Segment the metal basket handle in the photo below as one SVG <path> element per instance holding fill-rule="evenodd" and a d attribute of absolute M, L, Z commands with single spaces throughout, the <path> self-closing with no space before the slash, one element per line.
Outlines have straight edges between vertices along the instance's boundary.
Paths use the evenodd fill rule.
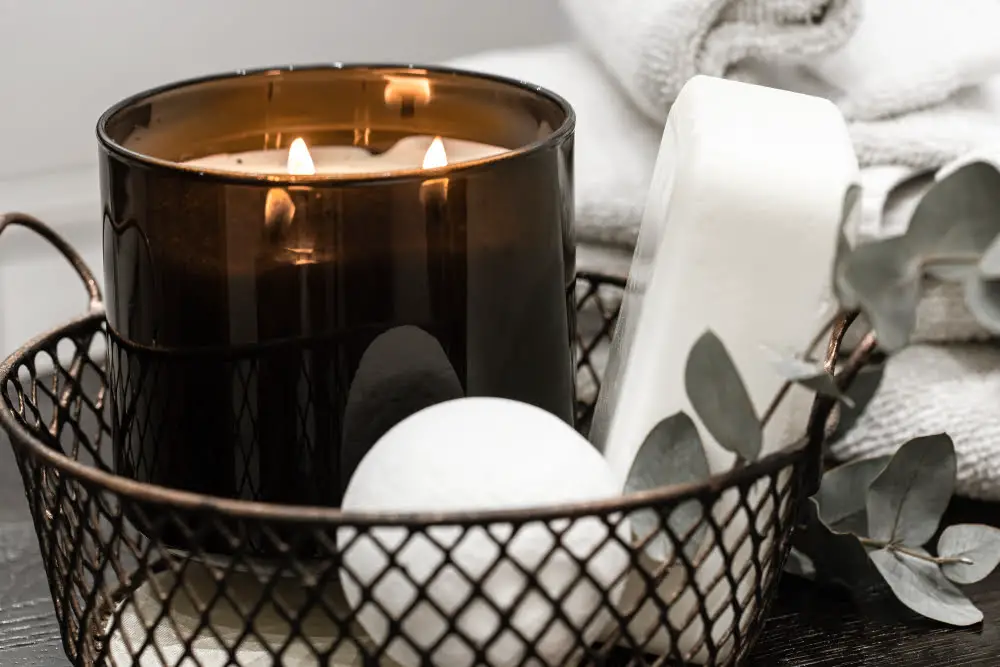
<path fill-rule="evenodd" d="M 32 216 L 23 213 L 12 212 L 3 215 L 0 219 L 0 235 L 11 226 L 20 226 L 26 228 L 40 236 L 56 249 L 70 264 L 82 282 L 88 294 L 89 301 L 88 308 L 89 314 L 99 314 L 104 312 L 104 303 L 100 287 L 92 272 L 78 252 L 61 236 L 49 226 Z"/>

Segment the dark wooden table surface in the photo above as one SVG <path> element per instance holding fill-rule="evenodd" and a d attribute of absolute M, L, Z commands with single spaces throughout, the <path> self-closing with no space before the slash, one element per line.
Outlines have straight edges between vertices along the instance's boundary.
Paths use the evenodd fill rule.
<path fill-rule="evenodd" d="M 981 583 L 966 590 L 987 616 L 983 626 L 965 630 L 949 629 L 911 617 L 893 600 L 879 596 L 858 605 L 837 590 L 826 590 L 786 575 L 781 585 L 779 597 L 752 660 L 753 667 L 840 667 L 867 666 L 1000 667 L 1000 570 Z M 20 480 L 6 436 L 0 435 L 0 667 L 67 667 L 40 562 L 37 544 L 28 516 Z M 973 521 L 1000 524 L 1000 507 L 958 500 L 950 510 L 950 521 Z"/>

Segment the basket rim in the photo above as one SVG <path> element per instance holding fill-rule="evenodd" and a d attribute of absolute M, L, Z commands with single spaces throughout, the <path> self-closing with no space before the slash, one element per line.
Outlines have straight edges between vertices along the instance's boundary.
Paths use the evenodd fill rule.
<path fill-rule="evenodd" d="M 22 425 L 11 407 L 6 404 L 0 412 L 0 424 L 10 437 L 12 447 L 90 487 L 113 493 L 137 502 L 166 505 L 188 511 L 208 511 L 233 518 L 334 525 L 420 527 L 434 525 L 468 526 L 478 524 L 508 523 L 512 524 L 626 512 L 665 502 L 716 496 L 725 489 L 746 486 L 767 475 L 794 464 L 808 452 L 809 439 L 806 435 L 752 463 L 715 474 L 703 480 L 629 493 L 597 500 L 489 510 L 380 512 L 347 511 L 331 507 L 272 503 L 214 496 L 138 481 L 88 465 L 46 445 Z M 104 312 L 93 312 L 78 317 L 64 324 L 30 339 L 0 363 L 0 388 L 10 379 L 18 365 L 41 348 L 70 334 L 104 328 L 105 320 Z"/>

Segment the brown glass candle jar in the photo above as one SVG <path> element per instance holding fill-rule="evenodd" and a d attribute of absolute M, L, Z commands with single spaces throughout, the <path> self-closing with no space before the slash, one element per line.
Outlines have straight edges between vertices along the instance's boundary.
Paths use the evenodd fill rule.
<path fill-rule="evenodd" d="M 408 414 L 433 403 L 464 395 L 500 396 L 535 404 L 571 422 L 573 401 L 573 319 L 572 156 L 574 116 L 567 103 L 549 92 L 518 82 L 458 71 L 391 66 L 341 65 L 273 69 L 188 81 L 143 93 L 113 106 L 99 121 L 112 426 L 117 472 L 139 480 L 208 494 L 273 502 L 337 506 L 353 469 L 378 437 Z M 352 146 L 385 156 L 398 140 L 416 135 L 500 146 L 505 152 L 426 170 L 417 164 L 331 175 L 320 168 L 320 147 Z M 316 174 L 227 171 L 188 162 L 212 155 L 272 150 L 284 155 L 298 137 L 314 151 Z"/>

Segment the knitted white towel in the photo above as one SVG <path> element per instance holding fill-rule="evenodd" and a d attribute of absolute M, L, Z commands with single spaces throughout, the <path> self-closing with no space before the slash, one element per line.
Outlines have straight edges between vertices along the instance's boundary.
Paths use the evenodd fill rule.
<path fill-rule="evenodd" d="M 995 0 L 671 0 L 561 0 L 583 40 L 634 101 L 653 120 L 664 122 L 670 104 L 685 81 L 696 73 L 730 77 L 735 67 L 750 57 L 771 64 L 798 65 L 839 104 L 849 118 L 870 119 L 888 116 L 940 103 L 964 86 L 978 83 L 1000 69 L 1000 41 L 995 38 L 996 25 L 1000 25 L 1000 3 Z"/>
<path fill-rule="evenodd" d="M 916 436 L 947 432 L 953 439 L 958 457 L 958 493 L 964 496 L 995 501 L 1000 500 L 1000 409 L 1000 346 L 967 343 L 950 345 L 913 345 L 893 356 L 887 364 L 880 389 L 850 432 L 832 446 L 831 451 L 838 459 L 846 460 L 892 453 L 900 444 Z"/>

